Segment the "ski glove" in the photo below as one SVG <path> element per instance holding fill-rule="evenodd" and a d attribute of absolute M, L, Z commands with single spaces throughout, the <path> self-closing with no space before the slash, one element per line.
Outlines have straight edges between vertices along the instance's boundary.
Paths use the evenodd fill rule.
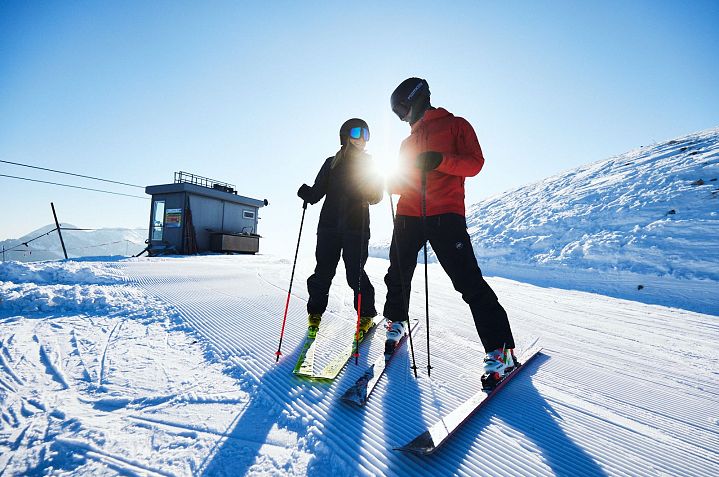
<path fill-rule="evenodd" d="M 443 159 L 442 153 L 434 151 L 426 151 L 418 155 L 416 161 L 416 167 L 424 171 L 430 171 L 435 169 L 439 166 Z"/>
<path fill-rule="evenodd" d="M 302 186 L 298 189 L 297 194 L 303 201 L 307 202 L 311 202 L 312 188 L 306 184 L 302 184 Z"/>

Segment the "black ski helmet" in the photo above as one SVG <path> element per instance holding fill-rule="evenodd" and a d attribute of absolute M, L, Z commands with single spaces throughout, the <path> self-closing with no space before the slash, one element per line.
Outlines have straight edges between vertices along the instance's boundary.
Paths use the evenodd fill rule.
<path fill-rule="evenodd" d="M 344 122 L 341 127 L 339 132 L 340 140 L 341 145 L 344 146 L 347 142 L 349 136 L 349 132 L 351 128 L 358 127 L 366 128 L 369 132 L 369 128 L 367 124 L 364 120 L 357 118 L 353 118 Z"/>
<path fill-rule="evenodd" d="M 393 111 L 402 120 L 407 120 L 411 123 L 418 119 L 430 105 L 430 93 L 429 86 L 426 80 L 419 78 L 413 77 L 405 80 L 395 89 L 391 96 L 391 106 Z"/>

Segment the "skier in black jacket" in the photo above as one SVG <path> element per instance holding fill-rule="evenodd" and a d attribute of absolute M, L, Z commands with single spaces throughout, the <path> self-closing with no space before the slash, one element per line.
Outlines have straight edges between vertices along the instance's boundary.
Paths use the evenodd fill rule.
<path fill-rule="evenodd" d="M 312 187 L 303 184 L 296 194 L 307 203 L 314 204 L 325 198 L 318 222 L 315 271 L 307 280 L 309 299 L 307 304 L 308 318 L 308 337 L 315 337 L 319 327 L 321 317 L 327 306 L 329 291 L 341 253 L 345 265 L 347 282 L 354 292 L 354 307 L 360 314 L 360 340 L 372 324 L 372 318 L 376 316 L 374 289 L 363 269 L 368 256 L 369 228 L 369 205 L 378 203 L 383 198 L 383 183 L 379 175 L 373 172 L 371 157 L 363 151 L 369 138 L 369 127 L 362 119 L 354 118 L 345 122 L 340 129 L 340 150 L 324 162 Z M 358 284 L 361 288 L 361 310 L 357 310 L 358 294 Z"/>

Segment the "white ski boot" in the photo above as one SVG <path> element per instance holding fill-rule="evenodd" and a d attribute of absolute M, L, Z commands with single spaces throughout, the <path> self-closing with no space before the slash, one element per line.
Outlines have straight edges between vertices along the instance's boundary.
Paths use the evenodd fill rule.
<path fill-rule="evenodd" d="M 393 353 L 395 348 L 404 335 L 405 333 L 407 321 L 398 321 L 394 322 L 388 321 L 387 326 L 385 348 L 385 356 L 388 357 Z"/>
<path fill-rule="evenodd" d="M 484 390 L 492 389 L 510 372 L 516 367 L 513 351 L 512 349 L 499 348 L 490 352 L 486 353 L 483 362 L 484 373 L 481 379 Z"/>

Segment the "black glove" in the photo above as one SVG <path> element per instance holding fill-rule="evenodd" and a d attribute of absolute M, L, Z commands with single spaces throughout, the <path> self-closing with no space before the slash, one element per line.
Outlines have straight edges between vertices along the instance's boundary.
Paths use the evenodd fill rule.
<path fill-rule="evenodd" d="M 428 151 L 421 153 L 417 156 L 415 165 L 419 169 L 426 171 L 430 171 L 435 169 L 439 166 L 443 159 L 442 153 L 434 151 Z"/>
<path fill-rule="evenodd" d="M 306 202 L 310 202 L 309 198 L 311 197 L 312 189 L 311 187 L 305 184 L 301 184 L 303 185 L 298 189 L 297 194 L 302 200 Z"/>

